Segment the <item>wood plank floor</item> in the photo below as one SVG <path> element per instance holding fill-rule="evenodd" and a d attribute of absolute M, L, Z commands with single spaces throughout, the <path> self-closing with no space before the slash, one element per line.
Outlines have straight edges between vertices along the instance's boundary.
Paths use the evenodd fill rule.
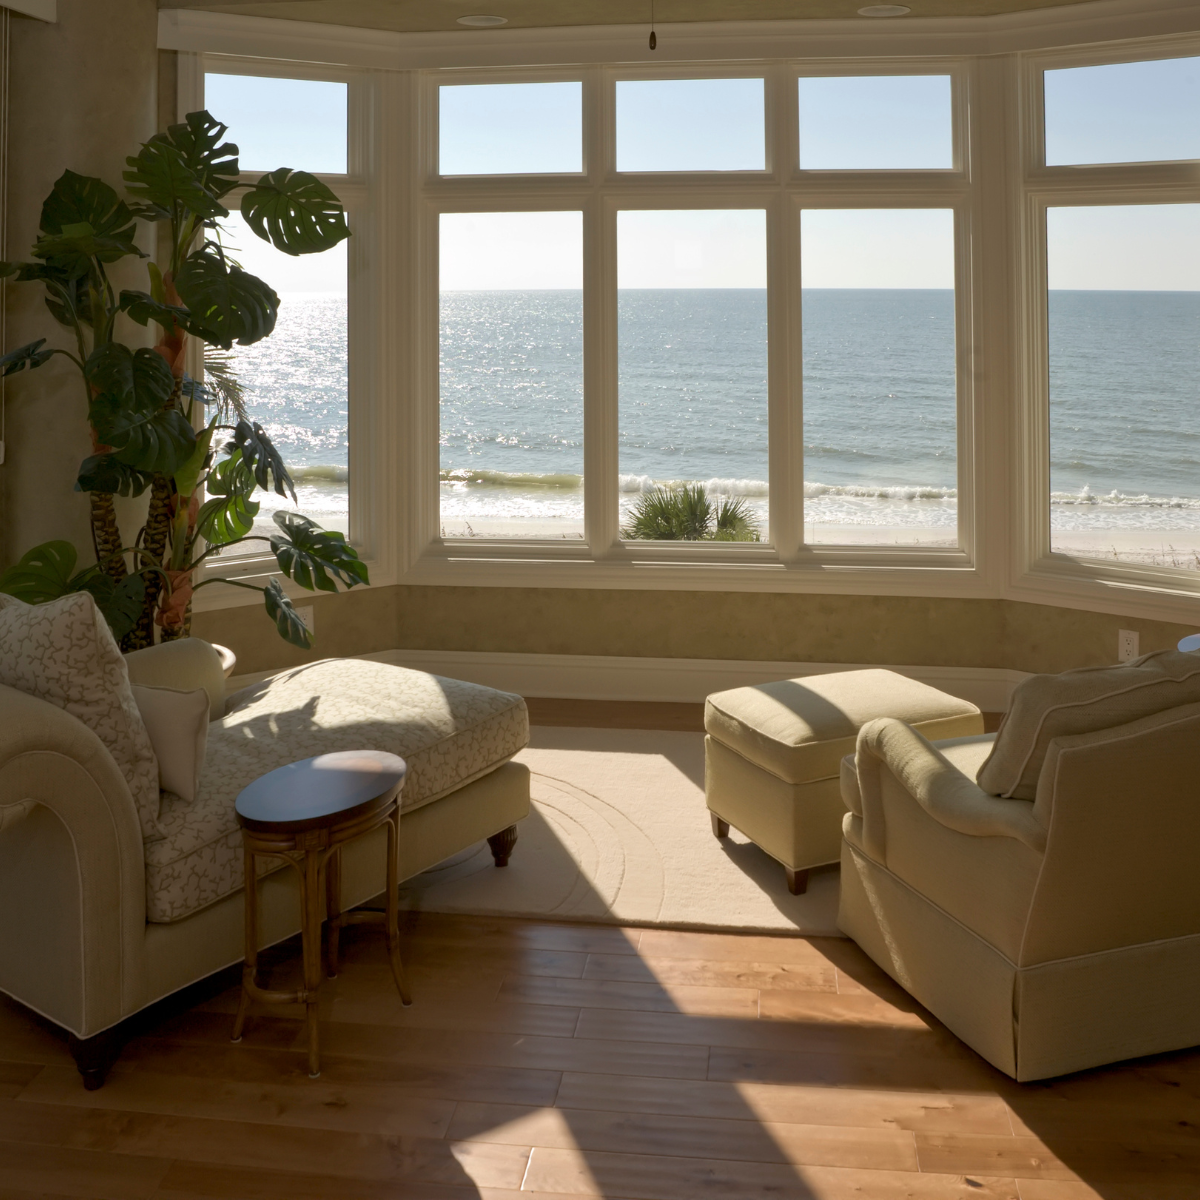
<path fill-rule="evenodd" d="M 1036 1085 L 1017 1085 L 981 1062 L 846 941 L 696 933 L 424 915 L 408 919 L 404 948 L 415 1004 L 400 1008 L 376 931 L 360 926 L 346 933 L 346 966 L 323 990 L 323 1073 L 309 1080 L 299 1011 L 256 1012 L 238 1046 L 228 1042 L 238 990 L 230 972 L 149 1021 L 98 1092 L 84 1092 L 59 1034 L 13 1002 L 0 1003 L 0 1197 L 309 1200 L 555 1200 L 590 1197 L 650 1200 L 817 1198 L 824 1200 L 1192 1200 L 1200 1194 L 1200 1052 L 1170 1055 Z M 273 986 L 298 977 L 298 947 L 290 942 L 270 954 Z"/>
<path fill-rule="evenodd" d="M 309 1080 L 300 1010 L 257 1010 L 238 1046 L 229 1042 L 239 973 L 228 971 L 151 1010 L 101 1091 L 84 1092 L 59 1030 L 0 996 L 0 1200 L 201 1200 L 696 1200 L 1196 1200 L 1200 1195 L 1200 1051 L 1163 1056 L 1036 1085 L 1017 1085 L 982 1062 L 845 940 L 712 934 L 424 914 L 407 918 L 403 947 L 415 1004 L 401 1008 L 377 931 L 357 926 L 345 932 L 342 974 L 323 985 L 322 1076 Z M 539 723 L 689 730 L 701 727 L 701 706 L 532 700 Z M 299 986 L 299 946 L 294 940 L 268 953 L 272 987 Z"/>

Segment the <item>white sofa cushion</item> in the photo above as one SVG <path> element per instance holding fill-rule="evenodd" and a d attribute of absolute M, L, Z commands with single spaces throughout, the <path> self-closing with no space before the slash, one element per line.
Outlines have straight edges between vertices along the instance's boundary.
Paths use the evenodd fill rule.
<path fill-rule="evenodd" d="M 243 883 L 242 843 L 234 809 L 238 793 L 256 778 L 290 762 L 335 750 L 374 749 L 401 755 L 409 768 L 402 796 L 402 813 L 428 804 L 501 766 L 528 742 L 528 711 L 520 696 L 399 667 L 355 659 L 324 660 L 280 674 L 230 696 L 225 717 L 210 724 L 205 764 L 194 804 L 164 794 L 161 819 L 166 839 L 146 847 L 147 919 L 153 922 L 175 922 L 239 889 Z M 263 872 L 280 864 L 259 864 Z"/>
<path fill-rule="evenodd" d="M 0 683 L 53 704 L 76 717 L 100 738 L 126 780 L 138 813 L 143 838 L 160 839 L 158 763 L 131 689 L 125 662 L 108 626 L 89 593 L 73 593 L 43 604 L 29 605 L 8 595 L 0 596 Z"/>
<path fill-rule="evenodd" d="M 172 688 L 132 684 L 132 691 L 149 736 L 158 763 L 160 788 L 190 802 L 194 800 L 204 760 L 209 723 L 210 701 L 208 692 L 202 687 L 189 692 Z"/>
<path fill-rule="evenodd" d="M 1056 675 L 1032 675 L 1016 688 L 991 753 L 978 772 L 977 785 L 993 795 L 1024 800 L 1035 800 L 1038 780 L 1051 741 L 1056 737 L 1077 735 L 1122 725 L 1179 706 L 1200 701 L 1200 654 L 1168 650 L 1152 653 L 1123 665 L 1072 670 Z"/>

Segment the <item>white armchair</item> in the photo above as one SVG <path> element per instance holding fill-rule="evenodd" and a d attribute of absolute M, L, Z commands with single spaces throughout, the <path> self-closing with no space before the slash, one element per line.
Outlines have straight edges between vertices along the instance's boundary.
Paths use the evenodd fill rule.
<path fill-rule="evenodd" d="M 983 790 L 975 780 L 992 747 L 994 735 L 931 743 L 900 721 L 885 718 L 862 727 L 855 755 L 843 762 L 844 821 L 839 926 L 879 965 L 990 1063 L 1018 1080 L 1031 1080 L 1200 1043 L 1200 703 L 1189 703 L 1108 728 L 1049 738 L 1032 799 L 1004 798 Z"/>

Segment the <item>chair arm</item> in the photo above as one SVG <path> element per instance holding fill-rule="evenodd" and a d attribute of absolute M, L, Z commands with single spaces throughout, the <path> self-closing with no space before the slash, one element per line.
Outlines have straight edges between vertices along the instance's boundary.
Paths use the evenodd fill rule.
<path fill-rule="evenodd" d="M 198 638 L 189 637 L 159 644 L 128 654 L 125 659 L 131 684 L 164 687 L 187 691 L 204 688 L 209 695 L 211 720 L 218 720 L 225 712 L 225 675 L 221 655 L 211 643 Z"/>
<path fill-rule="evenodd" d="M 863 820 L 864 847 L 881 862 L 886 862 L 886 837 L 883 796 L 885 770 L 892 776 L 900 788 L 940 824 L 959 833 L 981 837 L 998 836 L 1016 839 L 1037 852 L 1044 852 L 1047 832 L 1034 816 L 1032 802 L 996 798 L 983 791 L 944 756 L 920 733 L 896 718 L 881 718 L 865 724 L 859 732 L 856 751 L 857 781 Z"/>
<path fill-rule="evenodd" d="M 145 924 L 145 878 L 140 820 L 126 781 L 100 739 L 80 721 L 55 705 L 0 685 L 0 988 L 82 1037 L 101 1031 L 140 1006 L 144 990 L 142 950 Z"/>

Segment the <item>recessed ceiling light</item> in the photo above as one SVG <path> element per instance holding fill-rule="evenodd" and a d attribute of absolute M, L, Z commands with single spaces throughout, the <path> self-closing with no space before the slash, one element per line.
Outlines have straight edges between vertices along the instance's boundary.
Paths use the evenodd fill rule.
<path fill-rule="evenodd" d="M 909 14 L 911 10 L 908 6 L 897 4 L 874 4 L 858 9 L 858 15 L 866 17 L 884 18 L 889 17 L 897 17 Z"/>
<path fill-rule="evenodd" d="M 471 27 L 482 28 L 502 26 L 509 20 L 505 17 L 496 15 L 468 15 L 457 18 L 457 24 Z"/>

